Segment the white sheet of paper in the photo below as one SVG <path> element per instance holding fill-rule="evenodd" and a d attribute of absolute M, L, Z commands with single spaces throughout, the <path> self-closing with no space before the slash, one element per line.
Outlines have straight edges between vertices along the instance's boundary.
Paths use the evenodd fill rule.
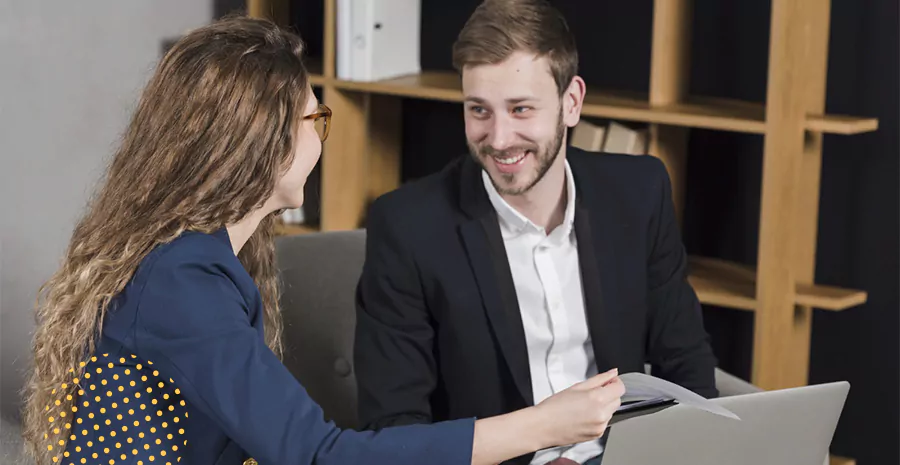
<path fill-rule="evenodd" d="M 707 399 L 700 395 L 678 385 L 643 373 L 634 372 L 619 375 L 620 380 L 625 384 L 626 392 L 622 399 L 623 403 L 627 401 L 656 399 L 661 397 L 671 399 L 681 404 L 706 411 L 711 413 L 736 420 L 741 420 L 737 415 L 722 406 Z"/>

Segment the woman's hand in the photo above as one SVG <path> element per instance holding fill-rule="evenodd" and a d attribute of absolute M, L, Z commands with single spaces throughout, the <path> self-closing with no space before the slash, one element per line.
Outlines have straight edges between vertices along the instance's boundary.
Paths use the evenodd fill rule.
<path fill-rule="evenodd" d="M 618 372 L 614 369 L 579 383 L 544 400 L 537 405 L 510 413 L 476 421 L 472 460 L 473 465 L 495 464 L 521 455 L 550 447 L 566 445 L 597 439 L 603 435 L 613 414 L 618 408 L 625 390 L 624 385 L 618 377 Z"/>
<path fill-rule="evenodd" d="M 613 415 L 621 404 L 621 398 L 625 392 L 625 386 L 618 377 L 617 368 L 595 376 L 561 391 L 538 404 L 535 408 L 545 426 L 546 447 L 574 444 L 599 438 L 603 435 Z"/>

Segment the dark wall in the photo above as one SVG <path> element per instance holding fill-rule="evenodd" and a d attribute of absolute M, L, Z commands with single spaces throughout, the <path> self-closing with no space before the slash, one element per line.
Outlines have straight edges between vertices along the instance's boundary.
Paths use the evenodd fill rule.
<path fill-rule="evenodd" d="M 849 380 L 853 387 L 833 444 L 834 453 L 856 458 L 861 465 L 898 464 L 900 368 L 900 299 L 898 295 L 900 239 L 898 112 L 900 77 L 898 70 L 898 9 L 896 0 L 833 0 L 827 91 L 827 112 L 879 117 L 880 131 L 856 136 L 825 136 L 816 278 L 819 283 L 859 288 L 869 292 L 868 304 L 840 313 L 816 311 L 813 330 L 810 383 Z M 754 264 L 757 252 L 763 137 L 695 129 L 691 133 L 684 224 L 685 242 L 689 252 Z M 723 2 L 716 0 L 695 0 L 691 91 L 695 94 L 736 98 L 762 102 L 766 92 L 770 3 L 757 1 Z M 590 85 L 605 88 L 644 91 L 648 90 L 652 1 L 614 1 L 560 0 L 554 2 L 565 14 L 578 39 L 582 75 Z M 413 179 L 433 172 L 466 150 L 460 104 L 410 100 L 404 102 L 403 180 Z M 425 69 L 451 69 L 450 46 L 478 0 L 423 0 L 422 64 Z M 708 307 L 704 314 L 723 368 L 748 379 L 751 365 L 753 320 L 749 312 Z"/>
<path fill-rule="evenodd" d="M 900 8 L 896 0 L 843 0 L 834 2 L 828 89 L 828 112 L 873 115 L 880 119 L 880 131 L 854 137 L 831 136 L 825 140 L 821 203 L 823 207 L 818 248 L 817 280 L 864 289 L 870 293 L 866 306 L 843 313 L 822 313 L 817 316 L 813 330 L 810 381 L 814 383 L 849 378 L 855 392 L 850 398 L 835 441 L 835 451 L 857 457 L 861 465 L 899 463 L 898 445 L 900 430 L 898 386 L 900 382 L 900 310 L 898 239 L 900 232 L 898 181 L 900 146 L 898 104 L 900 97 L 900 34 L 897 27 Z"/>
<path fill-rule="evenodd" d="M 245 0 L 213 0 L 213 18 L 219 18 L 229 14 L 237 14 L 246 12 L 247 8 L 246 9 L 247 1 Z"/>

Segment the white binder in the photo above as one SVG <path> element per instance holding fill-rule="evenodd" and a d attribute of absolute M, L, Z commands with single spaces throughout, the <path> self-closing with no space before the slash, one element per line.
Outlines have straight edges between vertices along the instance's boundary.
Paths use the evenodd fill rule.
<path fill-rule="evenodd" d="M 380 80 L 420 72 L 420 28 L 421 0 L 337 0 L 337 78 L 346 80 L 367 81 Z"/>

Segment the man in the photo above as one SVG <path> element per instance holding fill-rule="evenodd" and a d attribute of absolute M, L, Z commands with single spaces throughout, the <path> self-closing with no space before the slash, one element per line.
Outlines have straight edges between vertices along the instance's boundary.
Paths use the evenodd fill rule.
<path fill-rule="evenodd" d="M 370 207 L 366 259 L 359 285 L 356 354 L 360 420 L 366 429 L 471 416 L 493 416 L 534 404 L 596 373 L 618 368 L 620 373 L 640 371 L 650 362 L 654 374 L 709 397 L 717 396 L 713 371 L 716 363 L 703 328 L 699 302 L 686 280 L 686 257 L 673 210 L 669 180 L 665 167 L 656 157 L 589 153 L 566 146 L 567 129 L 578 124 L 586 83 L 578 75 L 575 41 L 561 15 L 543 0 L 488 0 L 477 8 L 461 32 L 453 50 L 454 66 L 461 72 L 466 133 L 471 154 L 452 163 L 441 172 L 382 196 Z M 603 440 L 551 449 L 517 459 L 516 463 L 542 464 L 561 458 L 583 463 L 602 454 Z"/>

